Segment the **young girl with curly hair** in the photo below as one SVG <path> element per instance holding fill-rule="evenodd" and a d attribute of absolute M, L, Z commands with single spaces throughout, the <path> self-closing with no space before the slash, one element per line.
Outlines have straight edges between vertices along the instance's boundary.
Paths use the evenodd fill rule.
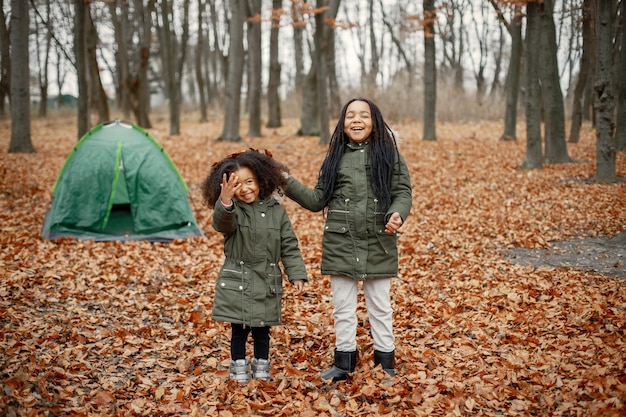
<path fill-rule="evenodd" d="M 288 278 L 295 286 L 296 294 L 301 292 L 307 275 L 297 239 L 286 211 L 272 195 L 287 182 L 282 172 L 288 172 L 287 167 L 273 159 L 268 152 L 263 153 L 250 149 L 243 152 L 232 154 L 215 164 L 202 185 L 203 199 L 213 211 L 212 227 L 224 236 L 224 262 L 220 270 L 215 288 L 212 319 L 231 323 L 230 378 L 247 383 L 250 377 L 266 380 L 270 379 L 270 327 L 281 323 L 282 275 L 281 263 Z M 246 341 L 251 332 L 253 339 L 253 358 L 250 362 L 246 356 Z"/>

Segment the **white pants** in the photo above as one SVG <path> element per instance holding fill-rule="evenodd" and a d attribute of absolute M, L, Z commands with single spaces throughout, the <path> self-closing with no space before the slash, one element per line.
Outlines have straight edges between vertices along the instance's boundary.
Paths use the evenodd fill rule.
<path fill-rule="evenodd" d="M 366 306 L 374 344 L 374 349 L 383 352 L 392 352 L 395 348 L 393 330 L 393 317 L 390 299 L 390 292 L 391 278 L 386 278 L 364 280 L 363 284 Z M 356 350 L 357 316 L 356 316 L 358 285 L 359 281 L 341 276 L 331 276 L 331 283 L 333 307 L 334 327 L 336 338 L 336 347 L 338 351 L 351 352 Z"/>

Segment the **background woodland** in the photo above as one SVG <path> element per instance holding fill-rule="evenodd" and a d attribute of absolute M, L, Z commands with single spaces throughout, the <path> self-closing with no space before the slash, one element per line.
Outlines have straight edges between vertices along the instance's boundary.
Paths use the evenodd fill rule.
<path fill-rule="evenodd" d="M 626 80 L 618 75 L 626 73 L 625 1 L 586 0 L 495 0 L 413 1 L 393 0 L 292 0 L 212 0 L 127 0 L 55 2 L 49 0 L 11 1 L 10 7 L 0 2 L 0 116 L 11 96 L 12 133 L 9 152 L 33 152 L 30 133 L 30 103 L 39 101 L 39 116 L 45 117 L 49 107 L 48 91 L 53 85 L 57 92 L 56 106 L 61 106 L 68 85 L 76 98 L 78 139 L 92 126 L 92 117 L 99 123 L 116 118 L 131 119 L 144 128 L 150 128 L 153 103 L 157 97 L 168 110 L 170 135 L 181 134 L 181 113 L 198 108 L 201 122 L 208 121 L 210 107 L 223 116 L 223 129 L 215 140 L 242 141 L 241 116 L 248 118 L 247 137 L 260 137 L 262 125 L 280 127 L 284 109 L 299 109 L 299 134 L 319 136 L 321 144 L 329 142 L 330 119 L 336 117 L 343 101 L 354 95 L 366 95 L 378 102 L 394 120 L 422 120 L 422 140 L 437 140 L 436 124 L 454 115 L 458 121 L 496 113 L 503 122 L 501 140 L 517 138 L 518 107 L 522 107 L 526 125 L 526 156 L 521 166 L 530 169 L 541 168 L 543 163 L 565 163 L 571 160 L 565 143 L 578 141 L 582 120 L 591 120 L 597 132 L 597 181 L 615 181 L 615 152 L 626 148 Z M 566 138 L 566 100 L 569 130 Z"/>

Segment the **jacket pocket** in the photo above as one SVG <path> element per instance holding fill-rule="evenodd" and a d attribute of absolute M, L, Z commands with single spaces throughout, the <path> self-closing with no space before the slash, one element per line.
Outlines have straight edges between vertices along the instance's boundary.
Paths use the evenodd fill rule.
<path fill-rule="evenodd" d="M 248 292 L 249 280 L 242 280 L 243 272 L 224 265 L 220 271 L 217 282 L 215 286 L 215 293 L 213 309 L 213 315 L 221 320 L 244 323 L 248 321 L 249 309 L 249 298 L 244 295 Z"/>

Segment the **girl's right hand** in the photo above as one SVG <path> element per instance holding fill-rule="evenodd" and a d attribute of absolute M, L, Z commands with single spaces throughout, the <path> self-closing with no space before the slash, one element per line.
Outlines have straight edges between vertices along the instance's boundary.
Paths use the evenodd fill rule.
<path fill-rule="evenodd" d="M 236 176 L 233 172 L 230 176 L 230 178 L 228 178 L 226 173 L 223 175 L 221 187 L 221 198 L 222 204 L 229 207 L 232 203 L 232 199 L 235 194 L 235 192 L 240 186 L 237 175 Z"/>

